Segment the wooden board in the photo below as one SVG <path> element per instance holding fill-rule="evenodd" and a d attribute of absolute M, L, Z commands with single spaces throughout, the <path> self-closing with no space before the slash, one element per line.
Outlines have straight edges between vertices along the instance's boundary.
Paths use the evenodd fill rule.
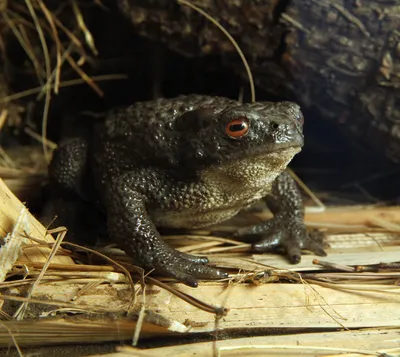
<path fill-rule="evenodd" d="M 267 336 L 222 340 L 215 342 L 205 342 L 163 347 L 144 350 L 130 347 L 117 348 L 122 351 L 101 356 L 104 357 L 130 357 L 134 356 L 151 357 L 161 356 L 166 357 L 215 357 L 214 351 L 218 352 L 220 357 L 249 356 L 266 356 L 270 357 L 297 356 L 362 357 L 383 355 L 392 357 L 400 355 L 399 339 L 400 329 L 384 329 L 380 330 L 349 331 L 285 335 L 277 336 Z M 100 357 L 100 355 L 94 355 L 90 357 Z"/>
<path fill-rule="evenodd" d="M 58 344 L 93 343 L 126 340 L 132 340 L 134 335 L 137 324 L 137 316 L 116 318 L 108 316 L 108 317 L 98 315 L 97 318 L 78 317 L 56 318 L 49 317 L 34 321 L 30 320 L 22 321 L 9 321 L 0 323 L 0 349 L 17 344 L 21 347 L 24 346 L 42 346 Z M 161 335 L 166 336 L 177 335 L 178 332 L 184 331 L 186 327 L 174 321 L 169 321 L 155 314 L 152 314 L 150 321 L 146 321 L 141 325 L 140 336 L 144 338 L 156 337 Z"/>
<path fill-rule="evenodd" d="M 200 300 L 219 306 L 223 306 L 229 309 L 229 314 L 218 321 L 218 329 L 239 329 L 243 330 L 261 328 L 306 328 L 310 329 L 333 328 L 363 328 L 372 327 L 399 326 L 400 316 L 400 287 L 380 285 L 342 285 L 340 290 L 313 285 L 291 284 L 266 284 L 257 286 L 248 284 L 230 285 L 206 283 L 198 289 L 192 289 L 179 284 L 179 290 L 187 293 Z M 159 293 L 148 295 L 146 301 L 149 308 L 168 318 L 182 322 L 188 319 L 201 326 L 193 327 L 190 332 L 209 332 L 215 329 L 215 317 L 188 304 L 162 289 Z"/>

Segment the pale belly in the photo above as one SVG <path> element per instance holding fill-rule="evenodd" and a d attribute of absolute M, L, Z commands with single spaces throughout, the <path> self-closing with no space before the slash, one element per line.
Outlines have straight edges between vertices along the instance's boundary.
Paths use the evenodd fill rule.
<path fill-rule="evenodd" d="M 250 206 L 265 196 L 269 190 L 264 189 L 250 195 L 236 198 L 229 201 L 226 196 L 218 200 L 213 197 L 212 204 L 204 204 L 198 203 L 192 206 L 177 210 L 165 209 L 157 209 L 149 212 L 153 222 L 154 222 L 157 227 L 195 229 L 209 226 L 220 223 L 233 217 L 240 211 Z"/>
<path fill-rule="evenodd" d="M 190 211 L 184 212 L 155 212 L 151 215 L 152 219 L 156 226 L 160 227 L 171 228 L 178 228 L 193 229 L 205 227 L 222 222 L 229 219 L 237 214 L 241 209 L 225 209 L 223 210 L 216 210 L 208 212 L 195 213 Z"/>

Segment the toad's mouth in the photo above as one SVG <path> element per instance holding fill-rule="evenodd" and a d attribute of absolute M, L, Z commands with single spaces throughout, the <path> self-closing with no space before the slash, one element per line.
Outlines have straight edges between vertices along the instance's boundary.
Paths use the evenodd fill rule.
<path fill-rule="evenodd" d="M 298 148 L 300 151 L 304 144 L 304 137 L 301 135 L 296 135 L 289 140 L 284 140 L 275 142 L 271 147 L 271 151 L 279 151 L 292 148 Z"/>
<path fill-rule="evenodd" d="M 290 155 L 294 156 L 295 155 L 301 151 L 303 146 L 303 142 L 293 142 L 289 143 L 288 142 L 284 143 L 278 144 L 271 147 L 261 147 L 255 150 L 254 150 L 253 154 L 250 154 L 252 157 L 267 156 L 269 155 L 274 156 L 274 154 L 278 154 L 286 156 L 287 154 Z"/>
<path fill-rule="evenodd" d="M 287 165 L 293 158 L 297 154 L 302 150 L 302 147 L 297 145 L 293 145 L 291 146 L 287 146 L 283 147 L 270 151 L 259 152 L 253 156 L 254 160 L 259 161 L 267 161 L 271 162 L 271 164 L 280 166 L 283 165 Z"/>
<path fill-rule="evenodd" d="M 302 149 L 303 145 L 293 144 L 291 145 L 282 145 L 282 146 L 268 152 L 271 152 L 269 153 L 277 152 L 294 151 L 292 150 L 296 151 L 296 153 L 300 152 Z"/>

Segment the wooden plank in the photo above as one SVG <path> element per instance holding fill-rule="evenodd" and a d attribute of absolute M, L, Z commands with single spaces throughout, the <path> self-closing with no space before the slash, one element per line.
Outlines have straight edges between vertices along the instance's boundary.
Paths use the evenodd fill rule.
<path fill-rule="evenodd" d="M 318 333 L 265 336 L 223 340 L 212 342 L 206 342 L 147 349 L 141 349 L 129 347 L 117 348 L 122 351 L 101 356 L 106 357 L 130 357 L 134 356 L 153 357 L 161 356 L 166 357 L 214 357 L 214 347 L 221 357 L 248 356 L 266 356 L 271 357 L 294 356 L 313 356 L 362 357 L 383 355 L 395 357 L 400 355 L 399 339 L 400 329 L 383 329 L 381 330 L 349 331 Z M 364 353 L 351 352 L 357 350 Z M 100 357 L 98 354 L 90 357 Z"/>
<path fill-rule="evenodd" d="M 263 264 L 293 271 L 310 271 L 325 270 L 327 269 L 312 263 L 315 258 L 337 264 L 353 266 L 360 265 L 367 265 L 396 262 L 400 260 L 400 247 L 385 247 L 382 252 L 373 251 L 369 252 L 364 249 L 359 252 L 352 252 L 354 251 L 347 252 L 344 250 L 343 252 L 335 253 L 331 250 L 327 250 L 328 254 L 326 257 L 320 257 L 313 255 L 303 255 L 300 263 L 295 265 L 289 263 L 285 257 L 280 255 L 266 254 L 252 255 L 254 261 Z"/>
<path fill-rule="evenodd" d="M 129 317 L 122 317 L 118 318 L 114 317 L 94 316 L 90 318 L 84 317 L 49 318 L 37 320 L 3 321 L 0 325 L 0 348 L 14 345 L 11 335 L 20 346 L 42 346 L 58 344 L 93 343 L 126 340 L 132 340 L 137 324 L 136 315 Z M 148 338 L 158 336 L 171 336 L 187 330 L 187 327 L 175 321 L 170 321 L 154 313 L 141 325 L 140 338 Z"/>
<path fill-rule="evenodd" d="M 200 300 L 219 306 L 223 306 L 229 309 L 229 313 L 218 322 L 218 328 L 223 329 L 282 328 L 358 328 L 398 326 L 400 319 L 400 287 L 384 285 L 341 285 L 342 290 L 327 288 L 316 285 L 288 284 L 275 284 L 255 285 L 243 284 L 226 286 L 222 284 L 204 283 L 200 288 L 192 289 L 181 284 L 174 285 L 180 290 Z M 147 295 L 147 307 L 168 318 L 183 322 L 187 319 L 196 323 L 190 332 L 206 332 L 213 331 L 215 327 L 215 320 L 214 316 L 189 305 L 167 291 L 161 290 L 157 294 Z"/>
<path fill-rule="evenodd" d="M 229 308 L 228 314 L 218 321 L 218 328 L 226 331 L 233 330 L 248 331 L 252 329 L 269 329 L 283 328 L 302 329 L 396 327 L 400 320 L 400 287 L 389 285 L 363 285 L 349 284 L 337 285 L 337 289 L 305 284 L 266 284 L 262 285 L 248 284 L 202 283 L 195 289 L 176 283 L 175 288 L 200 300 L 213 305 Z M 132 292 L 127 284 L 102 284 L 85 291 L 83 295 L 78 293 L 89 284 L 42 283 L 35 291 L 32 298 L 46 302 L 57 301 L 67 303 L 63 310 L 79 310 L 83 312 L 123 313 L 127 311 Z M 188 333 L 211 332 L 216 328 L 214 315 L 191 305 L 167 291 L 154 286 L 147 285 L 145 307 L 169 320 L 174 320 L 184 325 L 188 320 L 191 327 Z M 136 297 L 136 309 L 140 308 L 141 294 Z M 18 290 L 13 287 L 13 293 L 19 296 Z"/>
<path fill-rule="evenodd" d="M 361 233 L 359 234 L 343 234 L 327 235 L 326 242 L 330 247 L 325 250 L 329 254 L 325 257 L 321 257 L 305 252 L 302 256 L 301 263 L 294 265 L 289 263 L 284 255 L 275 253 L 254 254 L 248 253 L 233 254 L 229 251 L 223 253 L 207 254 L 206 250 L 202 253 L 208 255 L 211 262 L 220 266 L 251 270 L 256 269 L 263 269 L 262 265 L 267 266 L 294 271 L 314 271 L 325 270 L 327 269 L 313 263 L 314 258 L 337 264 L 354 266 L 359 265 L 369 265 L 383 263 L 390 263 L 400 261 L 400 253 L 399 236 L 394 234 L 374 233 L 367 234 Z M 199 243 L 194 241 L 193 245 Z M 174 244 L 174 239 L 170 241 Z M 189 245 L 191 242 L 187 239 Z"/>
<path fill-rule="evenodd" d="M 306 213 L 305 218 L 306 222 L 326 222 L 347 225 L 375 225 L 376 219 L 396 223 L 400 223 L 400 206 L 386 207 L 365 206 L 333 207 L 326 208 L 325 211 L 315 212 L 306 209 Z"/>

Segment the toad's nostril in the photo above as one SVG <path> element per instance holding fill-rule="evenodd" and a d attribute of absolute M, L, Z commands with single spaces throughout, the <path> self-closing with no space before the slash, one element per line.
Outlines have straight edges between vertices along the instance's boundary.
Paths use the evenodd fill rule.
<path fill-rule="evenodd" d="M 270 125 L 273 130 L 277 130 L 279 127 L 279 123 L 273 121 L 273 122 L 270 123 Z"/>

